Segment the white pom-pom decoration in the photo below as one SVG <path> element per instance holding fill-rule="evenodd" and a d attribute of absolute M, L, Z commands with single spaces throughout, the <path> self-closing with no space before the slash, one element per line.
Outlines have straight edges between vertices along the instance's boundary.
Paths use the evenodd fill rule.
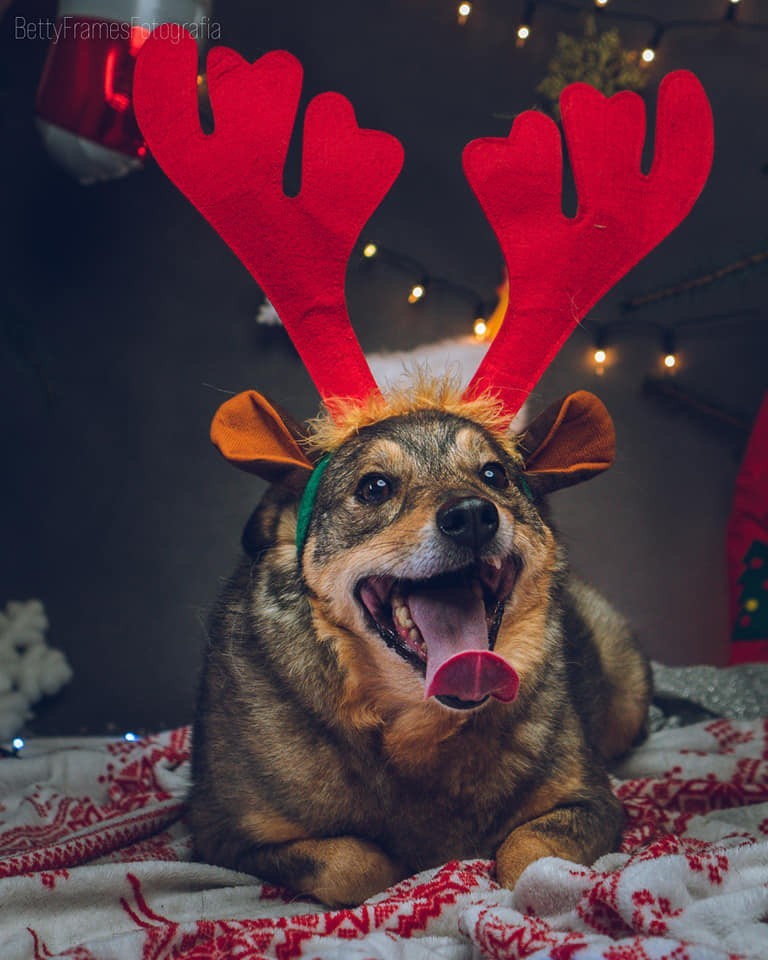
<path fill-rule="evenodd" d="M 37 599 L 24 602 L 8 602 L 4 612 L 0 612 L 0 740 L 9 740 L 33 715 L 29 707 L 43 696 L 57 693 L 72 678 L 72 669 L 63 653 L 48 646 L 44 637 L 49 625 L 42 603 Z"/>

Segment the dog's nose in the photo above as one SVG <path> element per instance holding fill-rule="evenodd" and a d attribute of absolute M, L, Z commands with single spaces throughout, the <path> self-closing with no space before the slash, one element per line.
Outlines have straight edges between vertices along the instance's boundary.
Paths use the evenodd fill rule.
<path fill-rule="evenodd" d="M 477 551 L 492 539 L 498 529 L 499 519 L 497 508 L 492 502 L 480 497 L 471 496 L 447 501 L 437 510 L 437 525 L 441 532 L 457 543 Z"/>

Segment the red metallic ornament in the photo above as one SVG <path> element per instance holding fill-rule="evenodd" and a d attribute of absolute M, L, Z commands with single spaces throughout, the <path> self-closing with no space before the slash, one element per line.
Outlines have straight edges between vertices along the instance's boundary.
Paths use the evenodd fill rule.
<path fill-rule="evenodd" d="M 38 89 L 36 107 L 38 126 L 46 146 L 53 159 L 83 184 L 120 177 L 142 167 L 146 146 L 136 123 L 133 107 L 133 76 L 136 55 L 152 30 L 168 24 L 181 24 L 201 42 L 211 35 L 210 0 L 67 0 L 60 0 L 56 22 L 49 25 L 51 44 Z"/>

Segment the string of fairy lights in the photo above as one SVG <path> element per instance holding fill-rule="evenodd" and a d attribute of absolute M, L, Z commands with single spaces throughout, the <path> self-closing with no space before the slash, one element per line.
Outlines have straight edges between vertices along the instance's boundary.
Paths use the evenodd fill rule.
<path fill-rule="evenodd" d="M 591 337 L 590 357 L 597 375 L 601 377 L 614 359 L 612 353 L 617 341 L 633 334 L 645 334 L 650 333 L 656 337 L 659 344 L 659 361 L 662 368 L 672 374 L 680 364 L 679 340 L 683 337 L 688 340 L 693 336 L 705 336 L 724 327 L 732 328 L 735 323 L 752 321 L 760 315 L 758 309 L 747 308 L 740 310 L 691 318 L 678 322 L 673 329 L 653 322 L 647 322 L 639 330 L 634 320 L 622 319 L 602 323 L 596 322 L 589 331 L 583 326 L 577 328 Z"/>
<path fill-rule="evenodd" d="M 377 243 L 371 241 L 364 243 L 360 251 L 362 260 L 367 263 L 380 262 L 409 274 L 412 279 L 405 298 L 412 307 L 424 300 L 428 293 L 432 293 L 439 289 L 450 293 L 469 302 L 473 312 L 473 321 L 475 333 L 479 335 L 485 334 L 487 329 L 487 316 L 493 305 L 484 300 L 477 291 L 444 277 L 433 275 L 419 261 Z"/>
<path fill-rule="evenodd" d="M 611 321 L 583 323 L 577 328 L 591 338 L 590 359 L 596 375 L 601 376 L 615 359 L 616 341 L 635 335 L 653 335 L 659 346 L 659 361 L 665 372 L 674 373 L 680 364 L 679 342 L 683 337 L 687 342 L 692 336 L 705 335 L 734 323 L 754 320 L 758 315 L 758 310 L 746 309 L 691 318 L 677 322 L 673 329 L 651 321 L 639 322 L 625 315 L 647 305 L 672 299 L 715 283 L 735 274 L 768 263 L 768 251 L 761 251 L 717 269 L 646 294 L 626 300 L 619 306 L 623 316 Z M 418 261 L 369 240 L 359 248 L 360 262 L 372 264 L 378 261 L 410 273 L 411 279 L 405 298 L 410 306 L 416 307 L 437 289 L 447 290 L 473 304 L 472 329 L 474 337 L 480 341 L 490 339 L 495 333 L 505 308 L 508 294 L 503 285 L 499 288 L 500 297 L 491 303 L 483 300 L 477 291 L 444 278 L 431 276 Z"/>
<path fill-rule="evenodd" d="M 27 745 L 25 739 L 21 736 L 15 736 L 10 742 L 10 748 L 0 747 L 0 757 L 22 758 L 24 749 Z M 141 735 L 130 731 L 123 734 L 118 738 L 126 743 L 138 743 L 141 739 Z"/>
<path fill-rule="evenodd" d="M 676 30 L 721 27 L 723 23 L 748 31 L 768 31 L 768 23 L 745 22 L 738 14 L 740 0 L 724 0 L 724 8 L 720 17 L 708 18 L 689 18 L 664 21 L 648 15 L 631 13 L 615 9 L 609 0 L 592 0 L 594 12 L 620 21 L 646 25 L 649 29 L 649 40 L 639 53 L 643 64 L 651 65 L 655 60 L 664 35 Z M 523 47 L 532 35 L 537 7 L 549 6 L 572 13 L 583 14 L 586 6 L 568 0 L 525 0 L 521 8 L 521 15 L 515 30 L 516 46 Z M 456 8 L 458 25 L 464 26 L 468 24 L 476 4 L 467 0 L 462 0 Z"/>

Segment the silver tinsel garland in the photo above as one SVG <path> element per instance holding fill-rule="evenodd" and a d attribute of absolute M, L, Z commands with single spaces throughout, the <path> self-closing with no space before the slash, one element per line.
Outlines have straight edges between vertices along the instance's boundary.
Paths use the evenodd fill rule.
<path fill-rule="evenodd" d="M 768 664 L 754 663 L 723 668 L 711 666 L 670 667 L 654 662 L 654 701 L 650 712 L 651 729 L 655 730 L 668 726 L 679 726 L 716 717 L 725 717 L 738 720 L 756 719 L 768 714 Z"/>

